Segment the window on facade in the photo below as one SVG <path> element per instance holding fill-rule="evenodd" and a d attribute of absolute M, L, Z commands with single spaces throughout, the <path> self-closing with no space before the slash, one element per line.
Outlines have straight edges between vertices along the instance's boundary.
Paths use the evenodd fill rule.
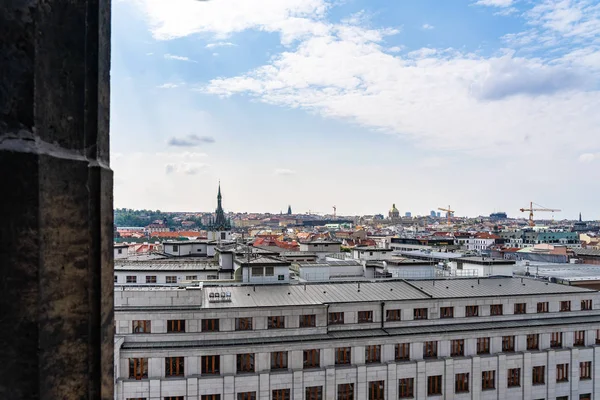
<path fill-rule="evenodd" d="M 197 275 L 194 275 L 190 276 L 186 276 L 186 280 L 188 281 L 197 280 Z"/>
<path fill-rule="evenodd" d="M 175 252 L 179 251 L 178 250 L 178 245 L 173 245 L 172 247 L 172 251 Z"/>
<path fill-rule="evenodd" d="M 177 283 L 177 277 L 175 276 L 166 276 L 166 283 Z"/>
<path fill-rule="evenodd" d="M 238 373 L 251 372 L 255 372 L 255 363 L 254 361 L 255 357 L 254 353 L 246 353 L 242 354 L 237 354 L 237 358 L 236 363 L 237 371 Z"/>
<path fill-rule="evenodd" d="M 142 397 L 138 398 L 126 398 L 126 400 L 148 400 L 145 398 L 141 398 Z M 167 399 L 166 397 L 165 400 Z"/>
<path fill-rule="evenodd" d="M 489 354 L 490 350 L 490 338 L 478 338 L 477 341 L 477 354 Z"/>
<path fill-rule="evenodd" d="M 150 333 L 151 331 L 151 321 L 149 320 L 135 320 L 133 321 L 132 322 L 132 331 L 134 334 L 145 333 Z"/>
<path fill-rule="evenodd" d="M 399 398 L 413 398 L 414 396 L 414 378 L 404 378 L 399 380 L 399 387 L 398 391 L 399 395 Z"/>
<path fill-rule="evenodd" d="M 511 368 L 513 369 L 508 369 L 507 376 L 507 387 L 520 387 L 520 376 L 521 372 L 520 368 Z"/>
<path fill-rule="evenodd" d="M 201 359 L 202 364 L 201 367 L 201 374 L 220 374 L 220 355 L 209 355 L 207 356 L 202 356 Z"/>
<path fill-rule="evenodd" d="M 202 332 L 218 332 L 219 330 L 219 319 L 202 319 L 201 324 L 201 328 Z"/>
<path fill-rule="evenodd" d="M 455 393 L 464 393 L 469 392 L 469 373 L 460 373 L 455 375 Z"/>
<path fill-rule="evenodd" d="M 437 341 L 425 341 L 423 347 L 423 357 L 426 358 L 437 358 Z"/>
<path fill-rule="evenodd" d="M 538 350 L 539 348 L 539 334 L 528 334 L 527 337 L 527 350 Z"/>
<path fill-rule="evenodd" d="M 271 316 L 269 317 L 268 318 L 268 329 L 283 329 L 285 326 L 285 322 L 284 316 Z"/>
<path fill-rule="evenodd" d="M 466 317 L 477 317 L 479 314 L 479 306 L 466 306 L 465 313 Z"/>
<path fill-rule="evenodd" d="M 303 355 L 303 368 L 307 369 L 308 368 L 318 368 L 320 365 L 320 350 L 318 349 L 312 349 L 308 350 L 304 350 Z"/>
<path fill-rule="evenodd" d="M 440 310 L 440 318 L 453 318 L 454 315 L 453 314 L 454 308 L 452 307 L 441 307 Z"/>
<path fill-rule="evenodd" d="M 585 331 L 576 331 L 574 332 L 573 345 L 576 346 L 585 346 Z"/>
<path fill-rule="evenodd" d="M 585 362 L 580 362 L 580 379 L 591 379 L 591 361 L 587 361 Z"/>
<path fill-rule="evenodd" d="M 365 348 L 365 362 L 368 363 L 377 363 L 381 361 L 381 346 L 379 345 L 367 345 Z"/>
<path fill-rule="evenodd" d="M 549 303 L 547 302 L 538 302 L 537 305 L 537 313 L 545 313 L 549 312 Z"/>
<path fill-rule="evenodd" d="M 299 319 L 299 324 L 300 328 L 315 327 L 316 325 L 316 316 L 315 314 L 311 314 L 309 315 L 301 315 Z"/>
<path fill-rule="evenodd" d="M 335 364 L 338 365 L 351 364 L 351 347 L 340 347 L 335 349 Z"/>
<path fill-rule="evenodd" d="M 280 351 L 276 352 L 271 352 L 271 370 L 275 370 L 286 369 L 288 368 L 288 352 L 286 351 Z"/>
<path fill-rule="evenodd" d="M 168 397 L 164 397 L 164 400 L 184 400 L 184 396 L 166 396 Z M 145 398 L 143 399 L 145 400 Z"/>
<path fill-rule="evenodd" d="M 118 283 L 118 277 L 116 274 L 114 277 L 114 283 Z"/>
<path fill-rule="evenodd" d="M 137 283 L 137 276 L 126 276 L 126 283 Z"/>
<path fill-rule="evenodd" d="M 382 379 L 381 381 L 372 381 L 368 383 L 368 400 L 385 400 L 385 383 Z"/>
<path fill-rule="evenodd" d="M 426 308 L 416 308 L 418 309 L 414 309 L 414 319 L 417 320 L 427 319 L 428 317 L 428 309 Z"/>
<path fill-rule="evenodd" d="M 207 395 L 203 395 L 201 396 L 201 400 L 220 400 L 221 398 L 220 394 L 209 394 Z"/>
<path fill-rule="evenodd" d="M 556 367 L 556 382 L 567 382 L 569 377 L 569 364 L 557 364 Z"/>
<path fill-rule="evenodd" d="M 252 330 L 252 318 L 250 317 L 245 317 L 241 318 L 236 318 L 235 321 L 235 330 L 237 331 Z"/>
<path fill-rule="evenodd" d="M 571 302 L 569 301 L 561 301 L 560 304 L 560 311 L 562 312 L 571 311 Z"/>
<path fill-rule="evenodd" d="M 395 360 L 398 361 L 405 361 L 410 360 L 410 343 L 400 343 L 395 345 Z"/>
<path fill-rule="evenodd" d="M 597 330 L 596 331 L 596 341 L 595 339 L 596 344 L 600 344 L 600 329 L 599 329 Z"/>
<path fill-rule="evenodd" d="M 331 312 L 328 317 L 328 321 L 330 325 L 344 324 L 344 313 L 342 312 Z"/>
<path fill-rule="evenodd" d="M 582 300 L 581 303 L 581 310 L 592 310 L 592 300 Z"/>
<path fill-rule="evenodd" d="M 482 371 L 482 390 L 490 390 L 495 389 L 495 370 L 492 370 L 488 371 Z"/>
<path fill-rule="evenodd" d="M 358 323 L 366 323 L 373 322 L 373 312 L 371 311 L 359 311 L 358 314 Z"/>
<path fill-rule="evenodd" d="M 501 304 L 496 304 L 494 305 L 490 305 L 490 315 L 495 316 L 503 315 L 503 305 Z"/>
<path fill-rule="evenodd" d="M 157 283 L 157 277 L 155 276 L 146 276 L 146 283 Z"/>
<path fill-rule="evenodd" d="M 502 351 L 505 352 L 514 352 L 515 350 L 515 336 L 503 336 L 502 339 Z"/>
<path fill-rule="evenodd" d="M 532 383 L 533 385 L 537 385 L 544 384 L 545 382 L 545 366 L 534 366 L 532 372 Z"/>
<path fill-rule="evenodd" d="M 167 377 L 180 376 L 184 376 L 184 357 L 166 357 L 165 360 L 165 374 Z"/>
<path fill-rule="evenodd" d="M 451 343 L 451 356 L 454 357 L 464 356 L 464 339 L 458 339 L 456 340 L 452 340 Z"/>
<path fill-rule="evenodd" d="M 265 276 L 274 276 L 274 267 L 265 267 Z"/>
<path fill-rule="evenodd" d="M 337 387 L 337 400 L 354 400 L 354 384 L 352 383 L 347 383 L 345 384 L 338 384 Z"/>
<path fill-rule="evenodd" d="M 386 310 L 386 321 L 400 321 L 401 319 L 401 310 L 399 309 L 393 309 L 391 310 Z"/>
<path fill-rule="evenodd" d="M 514 314 L 526 314 L 526 303 L 517 303 L 515 304 L 514 305 Z"/>
<path fill-rule="evenodd" d="M 148 378 L 148 358 L 129 358 L 129 378 L 139 380 L 143 379 Z"/>
<path fill-rule="evenodd" d="M 254 391 L 252 392 L 242 392 L 237 394 L 237 400 L 256 400 L 257 398 L 256 392 Z"/>
<path fill-rule="evenodd" d="M 442 393 L 442 378 L 441 374 L 436 376 L 431 376 L 427 377 L 427 394 L 428 396 L 437 395 L 441 395 Z"/>
<path fill-rule="evenodd" d="M 264 267 L 253 267 L 252 266 L 251 271 L 252 276 L 263 276 L 264 269 L 262 268 Z"/>
<path fill-rule="evenodd" d="M 167 332 L 170 333 L 181 333 L 185 332 L 185 320 L 167 320 Z"/>
<path fill-rule="evenodd" d="M 562 332 L 555 332 L 551 333 L 550 343 L 550 347 L 553 348 L 561 348 L 562 346 Z"/>
<path fill-rule="evenodd" d="M 290 400 L 290 389 L 275 389 L 277 390 L 272 390 L 272 400 Z"/>
<path fill-rule="evenodd" d="M 586 393 L 588 394 L 580 394 L 579 396 L 579 400 L 591 400 L 591 393 Z"/>
<path fill-rule="evenodd" d="M 305 400 L 322 400 L 323 396 L 322 395 L 322 386 L 314 386 L 310 387 L 306 387 L 305 392 Z"/>

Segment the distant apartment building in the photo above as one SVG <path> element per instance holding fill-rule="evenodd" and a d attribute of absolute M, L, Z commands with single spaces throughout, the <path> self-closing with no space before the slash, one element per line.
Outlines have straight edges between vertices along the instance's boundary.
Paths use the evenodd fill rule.
<path fill-rule="evenodd" d="M 498 235 L 503 241 L 506 247 L 520 248 L 533 247 L 538 244 L 543 244 L 560 245 L 572 248 L 580 248 L 581 244 L 578 233 L 576 232 L 545 230 L 541 231 L 530 229 L 525 229 L 523 230 L 507 230 L 499 232 Z"/>

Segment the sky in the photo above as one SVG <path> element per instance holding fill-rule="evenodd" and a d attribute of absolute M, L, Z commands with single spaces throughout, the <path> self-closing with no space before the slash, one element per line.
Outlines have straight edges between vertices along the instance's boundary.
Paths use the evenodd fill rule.
<path fill-rule="evenodd" d="M 330 213 L 335 204 L 338 215 L 386 214 L 394 202 L 401 213 L 428 214 L 430 210 L 450 206 L 458 216 L 476 216 L 504 210 L 511 217 L 527 216 L 518 211 L 532 202 L 562 210 L 554 218 L 600 219 L 596 200 L 600 194 L 600 1 L 583 0 L 208 0 L 115 0 L 112 12 L 111 126 L 111 166 L 114 171 L 115 207 L 169 211 L 214 211 L 219 180 L 226 212 L 285 212 L 290 204 L 295 213 L 315 212 Z"/>

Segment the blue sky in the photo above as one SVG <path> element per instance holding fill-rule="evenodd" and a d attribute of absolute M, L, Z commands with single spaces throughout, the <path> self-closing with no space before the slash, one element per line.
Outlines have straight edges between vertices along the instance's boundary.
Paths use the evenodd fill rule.
<path fill-rule="evenodd" d="M 317 211 L 330 212 L 332 204 L 344 215 L 384 213 L 394 202 L 400 210 L 422 215 L 437 207 L 451 205 L 459 215 L 477 215 L 502 210 L 513 216 L 530 201 L 565 210 L 555 216 L 574 217 L 581 211 L 587 219 L 600 219 L 595 203 L 600 175 L 600 94 L 597 86 L 600 72 L 600 4 L 587 0 L 422 0 L 383 1 L 335 0 L 209 0 L 120 0 L 113 2 L 112 49 L 111 164 L 115 172 L 115 207 L 203 211 L 213 210 L 217 181 L 221 181 L 227 211 L 278 212 L 291 204 L 295 212 Z"/>

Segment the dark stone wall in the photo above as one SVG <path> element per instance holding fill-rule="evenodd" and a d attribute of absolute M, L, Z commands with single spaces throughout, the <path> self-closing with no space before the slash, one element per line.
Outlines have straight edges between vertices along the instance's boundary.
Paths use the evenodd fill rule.
<path fill-rule="evenodd" d="M 5 0 L 0 2 L 0 188 L 3 192 L 0 202 L 0 399 L 113 399 L 113 225 L 112 172 L 109 167 L 110 0 Z"/>

